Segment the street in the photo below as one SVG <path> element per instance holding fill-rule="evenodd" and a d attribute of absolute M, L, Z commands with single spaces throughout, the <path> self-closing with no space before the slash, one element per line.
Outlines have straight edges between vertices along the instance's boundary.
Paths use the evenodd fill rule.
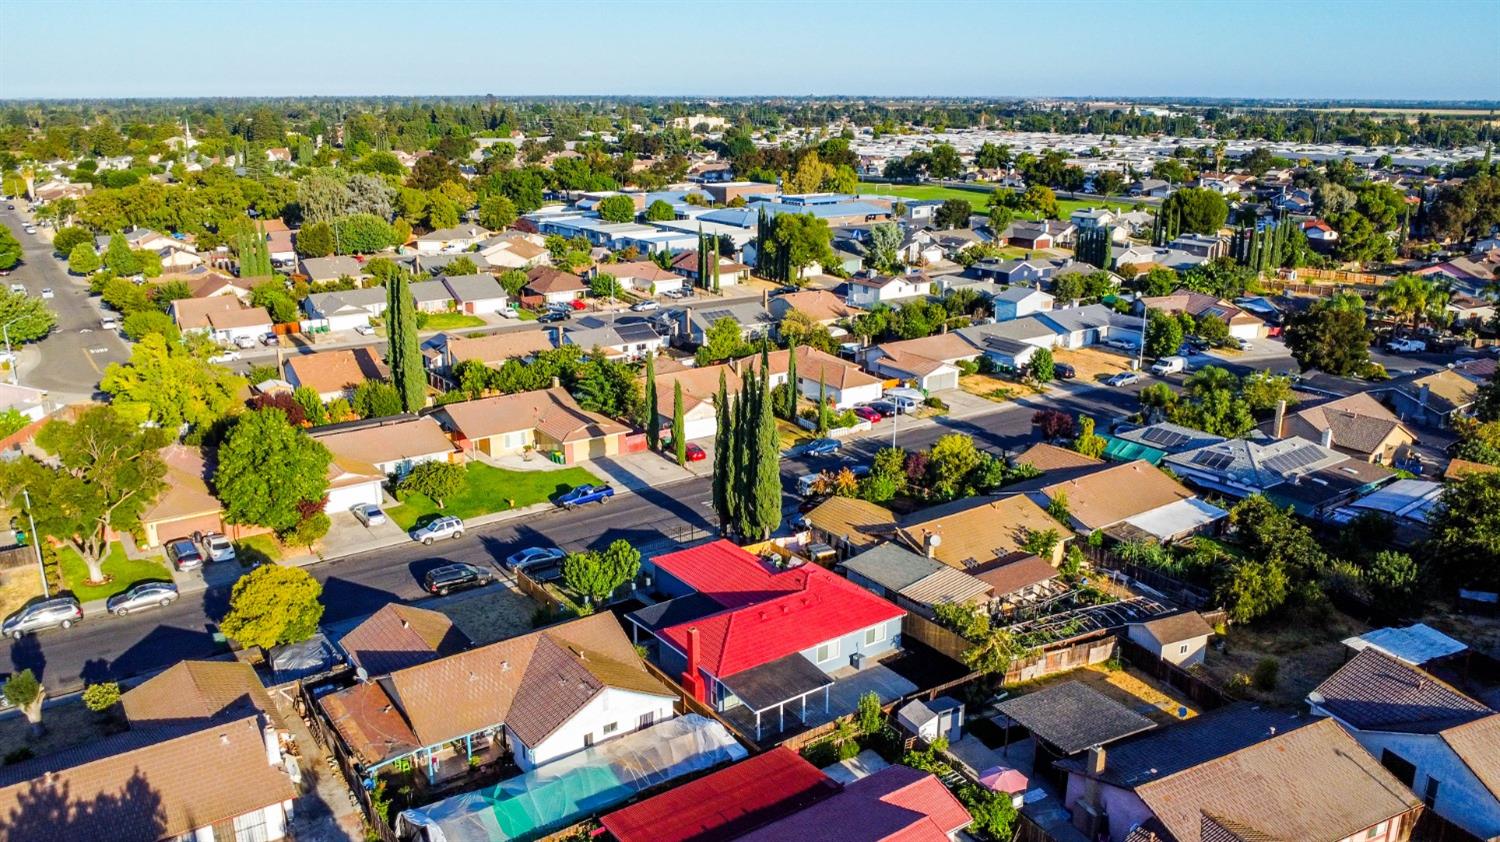
<path fill-rule="evenodd" d="M 73 399 L 92 399 L 105 367 L 112 362 L 123 362 L 129 357 L 126 343 L 116 331 L 100 329 L 100 314 L 83 279 L 69 276 L 61 261 L 53 258 L 51 244 L 39 234 L 28 234 L 23 230 L 24 220 L 18 211 L 0 208 L 0 217 L 23 246 L 23 260 L 4 281 L 7 287 L 14 282 L 24 285 L 29 295 L 39 296 L 44 288 L 53 289 L 54 297 L 45 303 L 57 316 L 57 327 L 45 339 L 20 351 L 18 371 L 21 384 L 51 392 L 53 400 L 60 404 Z"/>

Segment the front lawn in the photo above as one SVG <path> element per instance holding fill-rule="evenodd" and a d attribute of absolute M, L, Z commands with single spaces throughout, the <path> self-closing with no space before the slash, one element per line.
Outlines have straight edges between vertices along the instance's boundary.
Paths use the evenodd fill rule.
<path fill-rule="evenodd" d="M 514 471 L 497 468 L 475 461 L 466 464 L 466 484 L 464 489 L 447 501 L 441 513 L 467 519 L 489 513 L 524 507 L 548 500 L 578 485 L 599 483 L 597 477 L 582 468 L 573 467 L 558 470 Z M 392 520 L 403 529 L 409 530 L 425 516 L 437 513 L 439 509 L 432 500 L 422 494 L 405 494 L 403 501 L 386 512 Z"/>
<path fill-rule="evenodd" d="M 272 535 L 264 534 L 241 539 L 233 542 L 240 565 L 246 565 L 254 563 L 267 564 L 274 564 L 282 558 L 282 548 Z"/>
<path fill-rule="evenodd" d="M 172 581 L 172 576 L 161 557 L 155 556 L 139 559 L 128 558 L 121 543 L 116 542 L 111 544 L 103 563 L 103 571 L 111 580 L 103 585 L 87 585 L 88 569 L 82 558 L 72 547 L 59 547 L 58 556 L 65 587 L 81 602 L 104 599 L 124 591 L 138 582 L 151 580 L 160 581 Z"/>
<path fill-rule="evenodd" d="M 487 324 L 483 319 L 475 315 L 460 313 L 436 313 L 428 315 L 423 321 L 422 330 L 447 330 L 482 327 Z"/>
<path fill-rule="evenodd" d="M 516 312 L 518 321 L 536 321 L 539 315 L 534 311 L 523 309 L 518 309 Z"/>

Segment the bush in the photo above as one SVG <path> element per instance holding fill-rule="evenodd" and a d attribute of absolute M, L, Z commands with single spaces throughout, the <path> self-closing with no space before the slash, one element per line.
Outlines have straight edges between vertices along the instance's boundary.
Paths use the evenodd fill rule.
<path fill-rule="evenodd" d="M 1227 682 L 1226 689 L 1230 694 L 1238 696 L 1244 696 L 1251 687 L 1252 683 L 1250 677 L 1242 673 L 1235 673 Z"/>
<path fill-rule="evenodd" d="M 121 691 L 119 685 L 114 682 L 87 685 L 82 695 L 83 702 L 88 709 L 95 712 L 104 712 L 118 704 L 121 697 Z"/>
<path fill-rule="evenodd" d="M 923 402 L 927 407 L 942 411 L 950 409 L 947 403 L 940 398 L 936 396 L 929 396 Z"/>
<path fill-rule="evenodd" d="M 1263 691 L 1273 691 L 1277 686 L 1279 674 L 1279 662 L 1274 658 L 1268 656 L 1261 659 L 1257 663 L 1253 671 L 1253 683 L 1256 688 Z"/>

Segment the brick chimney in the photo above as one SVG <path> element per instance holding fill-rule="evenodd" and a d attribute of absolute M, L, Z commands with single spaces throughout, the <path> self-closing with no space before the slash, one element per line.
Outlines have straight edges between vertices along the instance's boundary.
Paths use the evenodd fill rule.
<path fill-rule="evenodd" d="M 706 691 L 705 684 L 699 669 L 699 633 L 696 627 L 690 627 L 687 631 L 686 656 L 686 666 L 682 678 L 682 684 L 685 690 L 700 702 L 706 702 Z"/>

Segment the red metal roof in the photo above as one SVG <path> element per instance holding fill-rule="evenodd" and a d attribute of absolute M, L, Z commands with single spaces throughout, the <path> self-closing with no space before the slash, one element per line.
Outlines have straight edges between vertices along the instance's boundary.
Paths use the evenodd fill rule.
<path fill-rule="evenodd" d="M 741 837 L 741 842 L 778 842 L 782 840 L 807 840 L 836 839 L 864 842 L 948 842 L 952 833 L 968 825 L 972 818 L 953 795 L 931 774 L 897 765 L 888 767 L 848 785 L 839 793 L 795 814 Z"/>
<path fill-rule="evenodd" d="M 726 606 L 723 612 L 665 629 L 660 635 L 680 651 L 686 651 L 687 631 L 693 626 L 699 633 L 701 667 L 721 679 L 905 614 L 903 610 L 812 563 L 775 573 L 757 557 L 723 541 L 674 554 L 665 569 Z M 688 576 L 679 575 L 674 568 L 687 570 Z M 682 557 L 703 550 L 701 556 Z M 656 560 L 659 566 L 669 557 Z"/>
<path fill-rule="evenodd" d="M 840 791 L 834 782 L 797 753 L 782 746 L 602 817 L 603 826 L 618 842 L 704 842 L 735 837 L 799 811 Z"/>

